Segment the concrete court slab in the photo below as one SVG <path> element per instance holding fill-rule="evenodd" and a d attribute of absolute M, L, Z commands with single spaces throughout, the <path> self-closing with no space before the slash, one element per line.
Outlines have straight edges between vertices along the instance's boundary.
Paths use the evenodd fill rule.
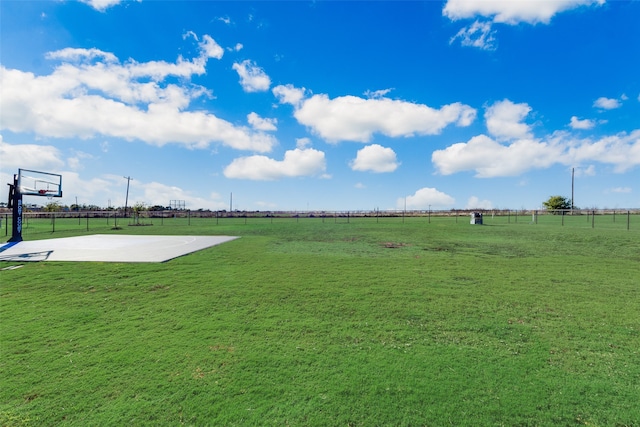
<path fill-rule="evenodd" d="M 232 236 L 174 236 L 152 235 L 148 236 L 134 235 L 95 235 L 18 242 L 14 243 L 7 243 L 0 245 L 0 261 L 22 262 L 27 261 L 91 261 L 114 262 L 162 262 L 239 238 Z"/>

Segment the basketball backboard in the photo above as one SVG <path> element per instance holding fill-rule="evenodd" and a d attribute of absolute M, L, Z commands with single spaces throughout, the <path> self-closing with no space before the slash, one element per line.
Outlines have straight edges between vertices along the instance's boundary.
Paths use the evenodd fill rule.
<path fill-rule="evenodd" d="M 62 175 L 38 171 L 22 169 L 18 169 L 18 189 L 21 195 L 29 195 L 51 197 L 62 197 Z"/>

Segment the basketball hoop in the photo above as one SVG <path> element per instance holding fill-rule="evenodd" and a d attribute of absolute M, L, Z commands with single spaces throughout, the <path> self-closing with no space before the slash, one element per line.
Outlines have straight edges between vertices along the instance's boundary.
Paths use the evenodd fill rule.
<path fill-rule="evenodd" d="M 38 190 L 38 193 L 41 195 L 45 195 L 49 192 L 47 191 L 49 190 L 42 189 Z"/>

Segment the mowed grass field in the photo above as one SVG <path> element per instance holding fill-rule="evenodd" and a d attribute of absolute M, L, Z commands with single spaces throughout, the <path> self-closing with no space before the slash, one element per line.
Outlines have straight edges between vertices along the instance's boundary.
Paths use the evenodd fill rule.
<path fill-rule="evenodd" d="M 559 227 L 551 216 L 540 223 L 495 221 L 483 226 L 469 225 L 468 219 L 438 218 L 362 218 L 338 221 L 314 219 L 194 220 L 187 226 L 126 227 L 98 232 L 242 236 L 237 240 L 160 264 L 42 262 L 0 272 L 0 426 L 72 425 L 76 426 L 141 425 L 444 426 L 573 426 L 640 426 L 640 232 L 633 229 L 592 228 L 587 219 L 571 227 Z M 28 238 L 67 237 L 73 233 L 32 233 Z M 0 269 L 19 264 L 0 261 Z"/>

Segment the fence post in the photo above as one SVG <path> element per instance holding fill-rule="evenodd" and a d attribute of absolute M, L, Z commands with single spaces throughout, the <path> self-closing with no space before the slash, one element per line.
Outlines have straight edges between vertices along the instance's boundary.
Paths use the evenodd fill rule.
<path fill-rule="evenodd" d="M 190 218 L 191 220 L 190 210 L 188 210 L 188 225 L 190 225 Z"/>
<path fill-rule="evenodd" d="M 630 212 L 628 209 L 627 214 L 627 230 L 631 229 L 630 228 Z"/>
<path fill-rule="evenodd" d="M 592 211 L 592 228 L 594 228 L 595 216 L 595 211 Z"/>
<path fill-rule="evenodd" d="M 55 231 L 55 212 L 52 212 L 52 233 L 56 232 Z"/>
<path fill-rule="evenodd" d="M 88 233 L 89 230 L 89 213 L 87 210 L 86 217 L 86 229 Z"/>

